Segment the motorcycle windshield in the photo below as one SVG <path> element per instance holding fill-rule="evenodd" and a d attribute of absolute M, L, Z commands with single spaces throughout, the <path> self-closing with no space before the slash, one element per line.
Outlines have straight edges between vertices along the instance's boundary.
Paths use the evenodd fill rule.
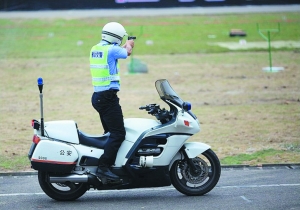
<path fill-rule="evenodd" d="M 162 80 L 157 80 L 155 84 L 157 91 L 161 99 L 165 101 L 166 100 L 168 100 L 173 103 L 179 106 L 179 107 L 183 107 L 182 106 L 184 102 L 177 94 L 172 88 L 169 83 L 166 79 L 160 79 Z"/>

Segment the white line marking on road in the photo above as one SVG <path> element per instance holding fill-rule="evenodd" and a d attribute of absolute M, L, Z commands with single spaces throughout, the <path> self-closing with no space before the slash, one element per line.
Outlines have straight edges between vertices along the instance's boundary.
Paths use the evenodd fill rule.
<path fill-rule="evenodd" d="M 270 184 L 268 185 L 249 185 L 233 186 L 218 186 L 215 188 L 254 188 L 269 187 L 281 187 L 296 186 L 300 186 L 300 184 Z"/>
<path fill-rule="evenodd" d="M 25 196 L 38 195 L 43 195 L 46 193 L 12 193 L 8 194 L 0 194 L 0 197 L 17 196 L 23 196 L 21 195 Z"/>
<path fill-rule="evenodd" d="M 115 192 L 119 192 L 136 191 L 162 191 L 173 190 L 175 189 L 171 186 L 167 187 L 162 187 L 141 189 L 137 188 L 138 189 L 132 189 L 116 190 L 112 190 Z M 0 197 L 17 196 L 24 196 L 41 195 L 45 195 L 45 193 L 41 193 L 43 192 L 39 193 L 14 193 L 4 194 L 0 194 Z M 110 193 L 113 191 L 111 190 L 89 190 L 91 191 L 87 191 L 87 193 L 98 193 L 105 194 Z"/>
<path fill-rule="evenodd" d="M 251 202 L 252 201 L 248 199 L 244 196 L 240 196 L 241 198 L 247 202 Z"/>
<path fill-rule="evenodd" d="M 299 184 L 295 183 L 296 184 L 279 184 L 259 185 L 255 185 L 227 186 L 216 186 L 215 188 L 223 189 L 238 188 L 255 188 L 274 187 L 289 187 L 300 186 L 300 182 Z M 120 193 L 130 191 L 137 191 L 135 192 L 142 191 L 163 191 L 174 190 L 176 189 L 172 186 L 168 186 L 170 187 L 166 187 L 148 188 L 128 189 L 120 190 L 113 190 L 115 194 L 116 193 Z M 25 196 L 40 195 L 44 195 L 46 194 L 42 192 L 40 193 L 16 193 L 0 194 L 0 197 L 19 196 Z M 88 193 L 99 193 L 104 194 L 112 192 L 112 190 L 92 190 L 87 192 Z M 244 199 L 242 196 L 240 197 Z"/>

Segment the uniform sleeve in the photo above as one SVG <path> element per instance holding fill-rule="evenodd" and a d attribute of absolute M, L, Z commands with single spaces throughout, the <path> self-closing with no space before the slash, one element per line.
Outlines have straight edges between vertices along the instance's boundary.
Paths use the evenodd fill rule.
<path fill-rule="evenodd" d="M 110 49 L 110 52 L 109 52 L 111 56 L 115 59 L 126 59 L 128 55 L 127 52 L 128 51 L 124 48 L 117 45 L 113 45 Z"/>

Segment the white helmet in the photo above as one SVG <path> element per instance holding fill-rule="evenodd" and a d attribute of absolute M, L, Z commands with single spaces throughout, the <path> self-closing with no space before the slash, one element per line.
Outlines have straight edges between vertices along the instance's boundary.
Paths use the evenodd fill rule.
<path fill-rule="evenodd" d="M 120 24 L 116 22 L 110 22 L 105 25 L 102 30 L 102 39 L 107 41 L 111 43 L 116 43 L 119 45 L 121 45 L 123 37 L 126 36 L 128 36 L 124 27 Z"/>

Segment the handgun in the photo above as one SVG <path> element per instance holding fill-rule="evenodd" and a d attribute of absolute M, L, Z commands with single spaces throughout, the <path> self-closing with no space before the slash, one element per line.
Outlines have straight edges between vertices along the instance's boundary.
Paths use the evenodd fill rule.
<path fill-rule="evenodd" d="M 135 40 L 137 38 L 134 36 L 128 36 L 128 40 Z"/>

